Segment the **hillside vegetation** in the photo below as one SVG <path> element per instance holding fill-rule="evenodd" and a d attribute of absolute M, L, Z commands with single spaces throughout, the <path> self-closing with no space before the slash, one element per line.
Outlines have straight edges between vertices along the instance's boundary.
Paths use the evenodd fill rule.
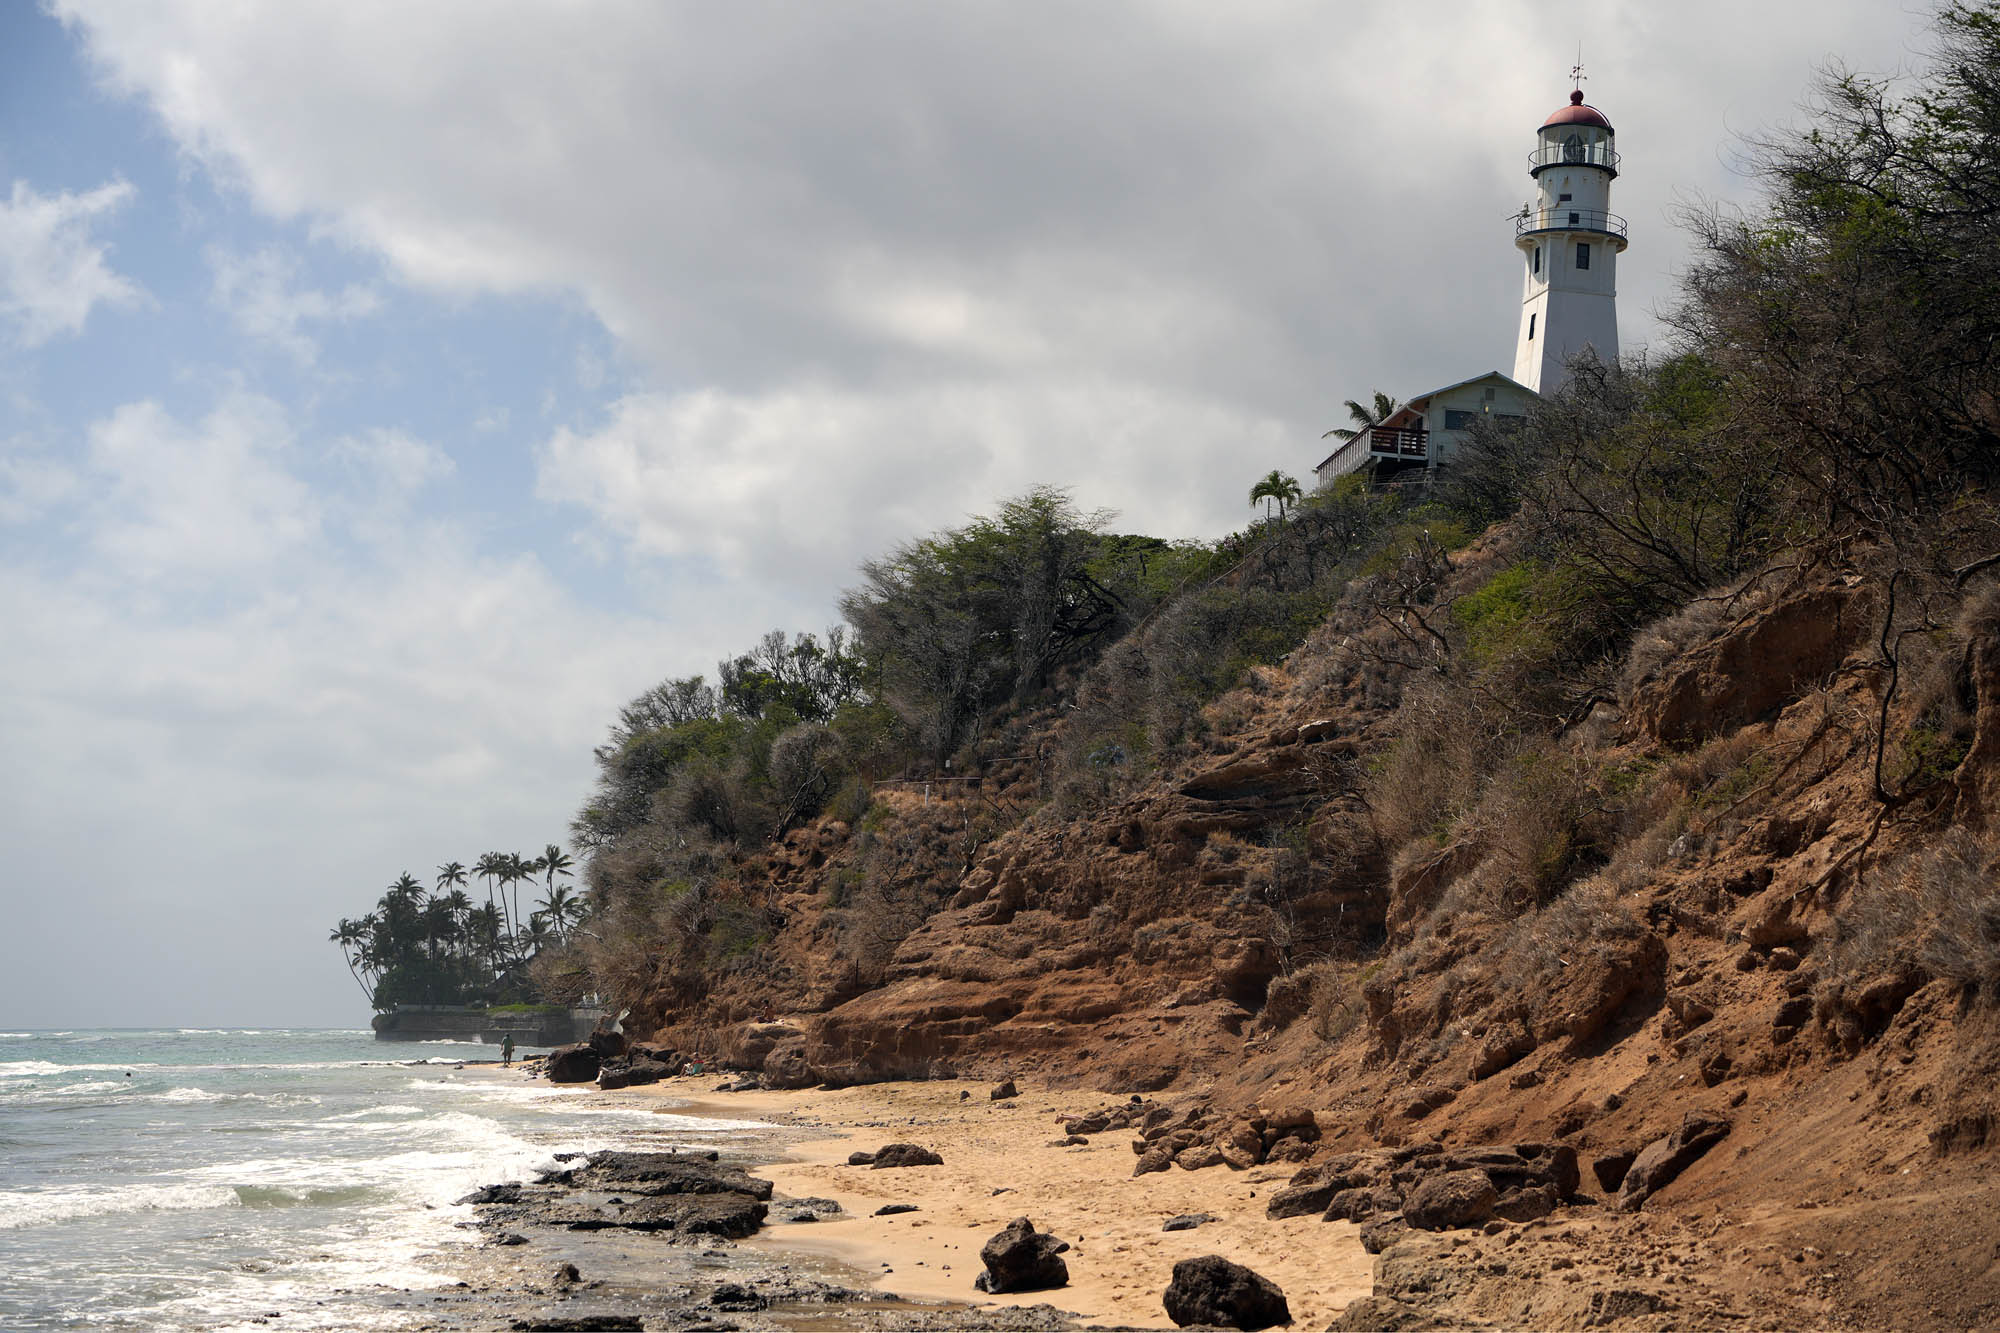
<path fill-rule="evenodd" d="M 1738 1223 L 1787 1255 L 1810 1226 L 1844 1236 L 1844 1265 L 1739 1259 L 1730 1269 L 1794 1322 L 1974 1324 L 2000 1307 L 1983 1234 L 2000 1209 L 1980 1164 L 1997 1121 L 2000 882 L 2000 452 L 2000 10 L 1986 3 L 1945 9 L 1933 72 L 1909 89 L 1844 75 L 1826 81 L 1810 128 L 1752 146 L 1767 201 L 1750 216 L 1690 215 L 1697 247 L 1662 355 L 1617 367 L 1586 363 L 1516 431 L 1486 433 L 1434 488 L 1389 494 L 1339 486 L 1214 546 L 1128 536 L 1045 489 L 868 564 L 831 635 L 770 638 L 707 681 L 670 681 L 629 705 L 599 756 L 601 783 L 577 820 L 592 917 L 536 965 L 546 989 L 599 988 L 631 1010 L 627 1025 L 793 1086 L 991 1069 L 1100 1088 L 1318 1106 L 1326 1150 L 1435 1140 L 1560 1142 L 1609 1161 L 1701 1116 L 1731 1137 L 1677 1182 L 1672 1207 Z M 1942 1209 L 1966 1220 L 1919 1265 L 1901 1242 Z"/>

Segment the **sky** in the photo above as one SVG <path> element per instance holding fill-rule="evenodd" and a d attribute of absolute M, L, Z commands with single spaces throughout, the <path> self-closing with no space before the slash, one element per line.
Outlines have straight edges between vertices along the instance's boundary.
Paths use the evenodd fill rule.
<path fill-rule="evenodd" d="M 663 2 L 63 0 L 0 5 L 0 636 L 0 1027 L 364 1025 L 369 1011 L 326 934 L 401 874 L 563 840 L 616 707 L 664 677 L 706 672 L 771 629 L 824 630 L 861 561 L 1047 482 L 1136 532 L 1212 539 L 1244 523 L 1249 485 L 1274 467 L 1308 480 L 1346 398 L 1410 394 L 1511 365 L 1521 282 L 1510 218 L 1532 194 L 1525 161 L 1583 43 L 1587 97 L 1614 121 L 1624 164 L 1611 204 L 1631 224 L 1618 295 L 1624 350 L 1654 349 L 1687 252 L 1681 209 L 1753 203 L 1739 137 L 1800 121 L 1810 80 L 1830 56 L 1878 74 L 1921 65 L 1927 11 L 1878 0 L 1551 4 L 1546 0 L 1097 0 L 1096 4 Z"/>

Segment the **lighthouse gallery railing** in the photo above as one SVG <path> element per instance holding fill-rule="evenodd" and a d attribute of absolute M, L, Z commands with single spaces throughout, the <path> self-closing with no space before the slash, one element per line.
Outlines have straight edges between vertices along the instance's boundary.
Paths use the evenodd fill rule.
<path fill-rule="evenodd" d="M 1603 211 L 1556 208 L 1525 213 L 1516 218 L 1516 237 L 1535 233 L 1559 231 L 1585 231 L 1625 238 L 1627 234 L 1627 222 L 1622 216 Z"/>

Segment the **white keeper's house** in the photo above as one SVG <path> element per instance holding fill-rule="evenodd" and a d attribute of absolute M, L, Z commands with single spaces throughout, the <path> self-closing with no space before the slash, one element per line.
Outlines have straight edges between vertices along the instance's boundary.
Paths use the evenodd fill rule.
<path fill-rule="evenodd" d="M 1628 245 L 1626 220 L 1609 211 L 1609 190 L 1620 166 L 1611 123 L 1601 111 L 1584 103 L 1580 89 L 1541 125 L 1529 164 L 1538 197 L 1515 218 L 1515 241 L 1523 267 L 1523 291 L 1513 376 L 1493 371 L 1409 397 L 1391 416 L 1355 435 L 1316 465 L 1317 485 L 1323 489 L 1343 475 L 1365 471 L 1372 482 L 1403 480 L 1420 468 L 1426 474 L 1447 463 L 1468 437 L 1475 419 L 1520 420 L 1538 394 L 1555 391 L 1567 379 L 1571 360 L 1588 349 L 1607 364 L 1617 362 L 1616 260 Z"/>

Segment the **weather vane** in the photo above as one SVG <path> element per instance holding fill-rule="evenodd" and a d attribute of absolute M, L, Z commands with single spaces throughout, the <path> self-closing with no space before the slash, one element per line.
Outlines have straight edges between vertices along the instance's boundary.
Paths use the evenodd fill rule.
<path fill-rule="evenodd" d="M 1586 77 L 1583 72 L 1583 67 L 1581 59 L 1582 51 L 1580 42 L 1578 50 L 1576 63 L 1572 67 L 1571 74 L 1573 87 L 1579 90 Z"/>

